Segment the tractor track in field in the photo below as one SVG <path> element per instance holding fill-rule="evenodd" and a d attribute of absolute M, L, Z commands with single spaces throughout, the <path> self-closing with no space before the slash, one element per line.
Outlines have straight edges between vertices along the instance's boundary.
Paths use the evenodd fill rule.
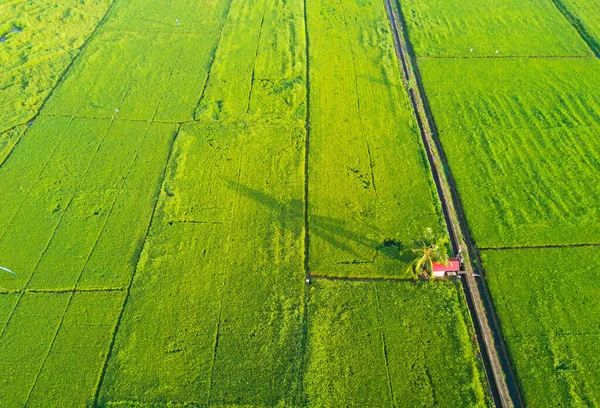
<path fill-rule="evenodd" d="M 449 233 L 451 244 L 455 253 L 460 249 L 465 249 L 465 274 L 461 281 L 470 314 L 473 321 L 477 340 L 480 349 L 490 393 L 495 405 L 505 408 L 523 406 L 521 394 L 507 349 L 501 336 L 499 320 L 495 313 L 493 304 L 481 265 L 478 250 L 472 241 L 460 199 L 440 141 L 436 136 L 437 130 L 420 77 L 415 56 L 410 43 L 400 3 L 396 2 L 397 10 L 392 4 L 392 0 L 384 0 L 392 34 L 396 53 L 403 73 L 403 80 L 418 126 Z M 480 279 L 475 279 L 476 272 Z"/>

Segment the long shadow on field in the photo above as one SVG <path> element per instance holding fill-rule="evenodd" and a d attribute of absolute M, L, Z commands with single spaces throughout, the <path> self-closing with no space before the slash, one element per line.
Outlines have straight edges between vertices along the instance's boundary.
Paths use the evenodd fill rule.
<path fill-rule="evenodd" d="M 356 251 L 356 247 L 364 247 L 392 259 L 400 260 L 406 263 L 412 261 L 402 243 L 387 239 L 382 242 L 369 237 L 362 233 L 352 229 L 349 222 L 331 217 L 310 214 L 309 219 L 309 230 L 311 236 L 317 236 L 327 242 L 334 247 L 350 254 L 357 259 L 364 258 L 364 253 L 360 254 Z M 294 198 L 288 202 L 281 201 L 261 191 L 226 180 L 227 185 L 233 190 L 237 190 L 241 195 L 245 196 L 270 209 L 272 213 L 277 214 L 276 218 L 281 224 L 282 229 L 286 227 L 285 219 L 291 219 L 302 224 L 304 217 L 304 202 Z M 376 227 L 362 224 L 361 228 L 370 232 L 374 235 L 381 235 Z"/>

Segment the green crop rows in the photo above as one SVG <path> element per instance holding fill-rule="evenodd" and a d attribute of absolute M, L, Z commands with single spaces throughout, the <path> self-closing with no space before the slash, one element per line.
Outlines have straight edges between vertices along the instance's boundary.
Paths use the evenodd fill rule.
<path fill-rule="evenodd" d="M 2 93 L 0 100 L 0 163 L 2 162 L 3 132 L 18 125 L 23 125 L 37 114 L 40 107 L 73 59 L 79 54 L 79 49 L 94 30 L 111 4 L 111 0 L 66 0 L 58 2 L 46 0 L 34 1 L 1 1 L 0 6 L 0 37 L 4 37 L 4 42 L 0 42 L 0 89 Z"/>
<path fill-rule="evenodd" d="M 600 242 L 600 224 L 594 222 L 600 215 L 600 191 L 589 187 L 600 184 L 600 141 L 596 136 L 600 122 L 600 89 L 596 85 L 600 80 L 600 62 L 596 59 L 507 59 L 471 59 L 467 60 L 424 60 L 420 62 L 425 85 L 440 133 L 440 137 L 450 162 L 473 234 L 478 244 L 484 247 L 530 245 L 567 244 Z"/>
<path fill-rule="evenodd" d="M 525 404 L 529 406 L 596 406 L 600 400 L 598 341 L 598 288 L 593 277 L 600 241 L 600 195 L 597 187 L 600 183 L 600 146 L 597 135 L 600 123 L 600 104 L 597 1 L 567 0 L 510 2 L 499 6 L 493 2 L 483 1 L 465 4 L 411 0 L 401 4 L 434 120 L 464 209 L 470 231 L 481 253 L 492 297 Z"/>
<path fill-rule="evenodd" d="M 402 283 L 400 291 L 397 283 L 386 282 L 374 284 L 319 281 L 311 290 L 308 339 L 314 346 L 309 349 L 309 361 L 305 378 L 310 406 L 485 406 L 485 398 L 477 363 L 469 347 L 469 334 L 464 322 L 466 306 L 457 295 L 457 287 L 449 283 L 437 285 Z M 454 383 L 447 382 L 447 373 L 453 373 Z"/>
<path fill-rule="evenodd" d="M 493 0 L 479 0 L 466 3 L 459 0 L 408 0 L 399 2 L 406 18 L 412 44 L 418 57 L 464 57 L 468 58 L 526 56 L 593 56 L 592 52 L 580 38 L 573 28 L 557 10 L 552 1 L 528 0 L 511 0 L 500 2 Z M 572 0 L 577 3 L 582 0 Z"/>
<path fill-rule="evenodd" d="M 499 316 L 502 320 L 503 331 L 523 387 L 526 401 L 531 405 L 548 406 L 596 406 L 600 400 L 599 356 L 600 324 L 600 285 L 594 277 L 600 257 L 600 247 L 584 248 L 563 248 L 504 251 L 484 251 L 483 258 Z"/>
<path fill-rule="evenodd" d="M 489 406 L 491 402 L 470 317 L 460 285 L 449 282 L 414 282 L 408 269 L 410 241 L 428 227 L 446 234 L 439 203 L 417 127 L 403 85 L 383 1 L 348 1 L 224 0 L 161 2 L 146 0 L 85 1 L 69 4 L 3 2 L 0 11 L 10 13 L 0 54 L 8 57 L 9 74 L 0 72 L 1 106 L 0 127 L 0 265 L 17 273 L 0 275 L 0 407 L 38 406 L 377 406 L 386 405 Z"/>

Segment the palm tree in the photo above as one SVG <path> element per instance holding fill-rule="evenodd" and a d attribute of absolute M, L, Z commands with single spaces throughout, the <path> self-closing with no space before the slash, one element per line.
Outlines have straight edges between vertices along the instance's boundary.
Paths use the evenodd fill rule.
<path fill-rule="evenodd" d="M 413 241 L 413 247 L 411 250 L 416 256 L 416 258 L 411 265 L 416 277 L 424 271 L 431 272 L 433 262 L 447 264 L 449 259 L 448 252 L 448 236 L 440 234 L 435 234 L 431 228 L 427 228 L 424 234 L 420 239 Z"/>

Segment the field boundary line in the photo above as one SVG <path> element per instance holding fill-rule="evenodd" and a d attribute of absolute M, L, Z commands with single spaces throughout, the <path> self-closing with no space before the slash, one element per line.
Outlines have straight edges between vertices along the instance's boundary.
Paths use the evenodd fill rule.
<path fill-rule="evenodd" d="M 400 2 L 396 0 L 397 10 L 393 6 L 391 0 L 384 0 L 396 51 L 403 73 L 403 79 L 422 139 L 447 225 L 452 247 L 455 253 L 460 249 L 465 249 L 465 278 L 461 280 L 475 329 L 480 331 L 477 337 L 485 369 L 486 378 L 494 403 L 504 408 L 510 408 L 523 405 L 521 395 L 506 347 L 500 334 L 500 327 L 487 286 L 477 250 L 472 241 L 464 213 L 448 163 L 437 135 L 437 131 L 420 76 L 414 53 L 411 46 Z M 482 279 L 475 280 L 475 270 Z"/>
<path fill-rule="evenodd" d="M 126 289 L 123 287 L 115 287 L 113 288 L 85 288 L 63 289 L 31 289 L 17 290 L 0 290 L 0 295 L 13 294 L 36 294 L 41 293 L 50 294 L 54 293 L 58 294 L 67 293 L 77 293 L 100 292 L 120 292 Z"/>
<path fill-rule="evenodd" d="M 417 56 L 416 59 L 419 60 L 429 60 L 442 59 L 454 60 L 452 59 L 461 60 L 466 60 L 471 59 L 475 60 L 480 59 L 523 59 L 593 59 L 597 57 L 590 55 L 584 55 L 562 56 L 555 55 L 547 56 L 524 55 L 524 56 L 511 55 L 501 56 L 489 56 Z"/>
<path fill-rule="evenodd" d="M 194 119 L 183 121 L 171 121 L 157 120 L 153 119 L 155 115 L 155 113 L 151 119 L 133 119 L 121 118 L 101 117 L 85 116 L 69 115 L 53 114 L 41 113 L 40 117 L 58 118 L 77 119 L 81 120 L 100 121 L 109 121 L 113 120 L 118 121 L 140 123 L 150 123 L 167 124 L 180 125 L 190 123 L 200 123 L 200 121 L 192 120 Z"/>
<path fill-rule="evenodd" d="M 300 349 L 299 376 L 299 381 L 297 401 L 299 405 L 306 405 L 307 399 L 305 393 L 304 376 L 308 362 L 307 359 L 307 354 L 309 334 L 309 311 L 311 295 L 311 291 L 309 286 L 311 282 L 311 277 L 309 260 L 310 248 L 309 223 L 309 163 L 311 124 L 310 121 L 310 45 L 308 19 L 308 9 L 307 2 L 310 0 L 302 0 L 303 12 L 303 18 L 305 49 L 305 103 L 306 107 L 304 121 L 305 136 L 303 158 L 303 173 L 304 177 L 303 196 L 303 265 L 305 282 L 302 302 L 303 308 L 303 313 L 301 319 Z"/>
<path fill-rule="evenodd" d="M 572 244 L 555 244 L 539 245 L 535 245 L 509 246 L 487 247 L 477 247 L 481 251 L 500 251 L 517 250 L 540 249 L 547 249 L 566 248 L 589 247 L 600 247 L 600 243 L 576 243 Z"/>
<path fill-rule="evenodd" d="M 138 258 L 135 268 L 127 285 L 125 298 L 113 330 L 112 336 L 102 369 L 99 376 L 93 401 L 91 407 L 97 407 L 101 388 L 103 384 L 108 364 L 112 355 L 117 336 L 128 301 L 130 299 L 131 289 L 139 268 L 140 259 Z M 163 173 L 159 182 L 155 197 L 153 210 L 141 246 L 140 254 L 143 253 L 147 243 L 147 240 L 154 222 L 162 191 L 163 191 L 169 164 L 173 154 L 174 146 L 181 129 L 181 125 L 179 125 L 170 142 L 170 147 Z"/>
<path fill-rule="evenodd" d="M 583 22 L 572 13 L 569 10 L 561 0 L 552 0 L 552 2 L 556 8 L 565 19 L 575 30 L 579 36 L 586 44 L 596 58 L 600 58 L 600 45 L 597 41 L 593 36 L 589 34 Z"/>
<path fill-rule="evenodd" d="M 304 14 L 304 22 L 305 52 L 306 98 L 305 127 L 304 160 L 304 212 L 303 216 L 304 220 L 304 267 L 306 283 L 308 284 L 313 276 L 310 271 L 309 257 L 310 253 L 310 231 L 309 208 L 309 169 L 310 147 L 311 126 L 310 107 L 310 42 L 308 28 L 308 9 L 307 2 L 310 0 L 303 0 Z"/>
<path fill-rule="evenodd" d="M 410 278 L 388 277 L 373 277 L 345 276 L 341 276 L 318 274 L 310 274 L 311 279 L 334 281 L 361 282 L 386 282 L 409 283 L 415 283 L 419 282 L 414 279 Z"/>

